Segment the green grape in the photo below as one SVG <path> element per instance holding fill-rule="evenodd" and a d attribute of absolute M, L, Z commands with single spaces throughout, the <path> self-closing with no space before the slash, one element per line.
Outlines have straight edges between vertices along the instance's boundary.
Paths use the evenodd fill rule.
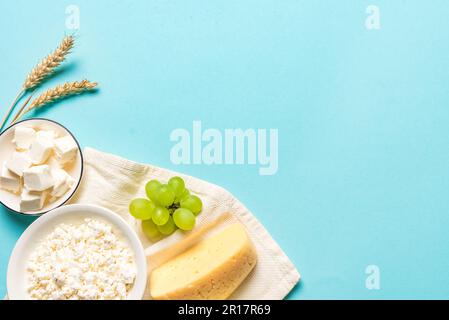
<path fill-rule="evenodd" d="M 188 209 L 195 214 L 198 214 L 202 209 L 202 202 L 200 198 L 194 195 L 189 195 L 181 200 L 180 204 L 182 208 L 184 208 Z"/>
<path fill-rule="evenodd" d="M 177 177 L 172 177 L 168 182 L 168 187 L 174 192 L 175 196 L 180 196 L 183 192 L 185 188 L 185 184 L 183 179 L 179 177 L 175 176 Z"/>
<path fill-rule="evenodd" d="M 141 198 L 137 198 L 137 199 L 132 200 L 129 206 L 129 212 L 136 218 L 142 220 L 147 220 L 152 218 L 152 214 L 155 208 L 155 204 L 150 201 L 146 199 Z"/>
<path fill-rule="evenodd" d="M 158 180 L 152 180 L 148 182 L 145 187 L 146 193 L 149 199 L 150 199 L 156 202 L 156 197 L 158 188 L 162 185 L 161 184 Z"/>
<path fill-rule="evenodd" d="M 167 222 L 163 225 L 158 225 L 157 228 L 158 229 L 160 233 L 167 236 L 172 234 L 176 229 L 177 228 L 175 224 L 174 223 L 173 218 L 170 216 Z"/>
<path fill-rule="evenodd" d="M 167 207 L 173 204 L 175 196 L 174 192 L 167 186 L 166 185 L 162 185 L 157 189 L 156 194 L 156 202 L 162 206 Z"/>
<path fill-rule="evenodd" d="M 160 235 L 159 231 L 157 227 L 152 220 L 143 220 L 141 226 L 143 232 L 148 238 L 152 239 L 156 238 Z"/>
<path fill-rule="evenodd" d="M 181 200 L 190 195 L 190 194 L 189 190 L 185 188 L 181 195 L 180 195 L 175 198 L 175 202 L 177 203 L 181 202 Z"/>
<path fill-rule="evenodd" d="M 158 226 L 166 224 L 170 217 L 170 216 L 169 212 L 167 208 L 157 206 L 155 209 L 152 216 L 152 221 Z"/>
<path fill-rule="evenodd" d="M 174 223 L 181 229 L 187 231 L 191 230 L 194 228 L 196 219 L 194 214 L 189 210 L 184 208 L 180 208 L 175 211 L 173 215 Z"/>

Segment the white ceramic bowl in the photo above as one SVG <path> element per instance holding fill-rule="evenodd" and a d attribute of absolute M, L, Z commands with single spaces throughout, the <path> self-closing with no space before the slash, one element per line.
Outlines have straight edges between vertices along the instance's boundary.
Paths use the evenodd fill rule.
<path fill-rule="evenodd" d="M 41 210 L 29 212 L 21 212 L 20 207 L 20 196 L 0 188 L 0 203 L 1 203 L 10 210 L 14 212 L 29 215 L 41 215 L 64 204 L 73 196 L 79 185 L 82 177 L 83 169 L 83 159 L 80 147 L 77 141 L 71 132 L 66 128 L 60 124 L 51 120 L 39 118 L 35 118 L 18 122 L 3 131 L 0 135 L 0 168 L 4 161 L 8 160 L 8 159 L 15 150 L 15 146 L 12 141 L 14 136 L 14 127 L 23 125 L 42 130 L 53 130 L 60 136 L 71 136 L 78 145 L 78 153 L 75 162 L 65 169 L 75 180 L 75 183 L 69 191 L 55 201 L 50 203 L 47 203 Z"/>
<path fill-rule="evenodd" d="M 112 225 L 114 231 L 122 240 L 126 241 L 133 252 L 137 270 L 137 275 L 133 286 L 127 297 L 128 300 L 141 300 L 144 294 L 147 281 L 147 263 L 143 247 L 137 235 L 131 227 L 117 214 L 107 209 L 98 206 L 76 204 L 72 205 L 67 205 L 49 212 L 38 219 L 29 226 L 22 235 L 16 244 L 11 255 L 8 266 L 7 275 L 7 287 L 9 300 L 30 300 L 31 298 L 27 291 L 28 283 L 27 263 L 30 255 L 39 243 L 40 240 L 52 231 L 55 226 L 61 223 L 74 223 L 83 221 L 84 218 L 93 218 L 107 222 Z"/>

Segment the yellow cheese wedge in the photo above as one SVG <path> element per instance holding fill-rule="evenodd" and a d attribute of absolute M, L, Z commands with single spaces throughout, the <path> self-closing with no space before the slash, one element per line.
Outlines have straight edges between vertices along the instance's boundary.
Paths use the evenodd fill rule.
<path fill-rule="evenodd" d="M 219 300 L 228 298 L 242 282 L 256 265 L 257 257 L 255 249 L 241 223 L 236 223 L 200 242 L 183 253 L 155 269 L 150 275 L 150 289 L 153 299 L 166 300 L 183 300 L 200 299 L 207 300 L 214 299 Z"/>

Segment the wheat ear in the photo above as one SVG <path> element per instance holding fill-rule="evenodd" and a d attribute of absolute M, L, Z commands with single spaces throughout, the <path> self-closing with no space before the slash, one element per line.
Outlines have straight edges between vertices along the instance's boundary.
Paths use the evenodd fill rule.
<path fill-rule="evenodd" d="M 28 75 L 23 84 L 22 89 L 17 96 L 9 108 L 1 123 L 0 130 L 5 124 L 16 104 L 25 92 L 33 89 L 36 87 L 58 67 L 65 59 L 65 58 L 70 52 L 74 45 L 74 37 L 71 35 L 64 37 L 64 38 L 56 50 L 45 58 L 37 65 L 33 69 Z M 14 119 L 16 119 L 20 116 L 20 112 L 15 115 Z"/>
<path fill-rule="evenodd" d="M 29 107 L 23 111 L 19 111 L 19 115 L 15 118 L 14 122 L 21 118 L 25 114 L 33 110 L 67 97 L 80 94 L 94 89 L 98 84 L 95 82 L 90 82 L 87 80 L 81 80 L 83 81 L 68 82 L 64 84 L 48 90 L 43 93 L 31 102 Z"/>
<path fill-rule="evenodd" d="M 54 72 L 54 71 L 65 59 L 65 58 L 70 52 L 74 45 L 74 36 L 70 35 L 64 38 L 56 50 L 50 54 L 45 58 L 37 65 L 33 69 L 27 77 L 23 85 L 23 89 L 28 90 L 32 89 L 39 85 L 44 79 Z"/>

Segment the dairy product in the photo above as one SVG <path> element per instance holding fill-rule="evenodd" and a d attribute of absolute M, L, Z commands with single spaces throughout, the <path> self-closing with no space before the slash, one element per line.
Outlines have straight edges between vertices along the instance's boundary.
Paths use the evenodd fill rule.
<path fill-rule="evenodd" d="M 29 168 L 32 164 L 32 162 L 27 152 L 14 152 L 13 153 L 10 159 L 6 161 L 6 167 L 11 171 L 17 175 L 21 177 L 22 177 L 23 173 L 23 171 Z"/>
<path fill-rule="evenodd" d="M 132 250 L 126 242 L 120 239 L 109 224 L 99 220 L 91 219 L 85 219 L 79 224 L 73 224 L 64 223 L 57 225 L 52 232 L 43 239 L 32 254 L 28 263 L 28 276 L 29 286 L 28 291 L 32 299 L 47 300 L 78 300 L 82 299 L 95 300 L 126 299 L 126 298 L 134 283 L 137 271 Z"/>
<path fill-rule="evenodd" d="M 50 155 L 52 152 L 54 145 L 54 140 L 46 137 L 40 136 L 42 137 L 35 138 L 37 139 L 33 142 L 29 151 L 29 155 L 32 161 L 33 165 L 37 165 L 45 163 L 48 159 Z"/>
<path fill-rule="evenodd" d="M 72 178 L 64 168 L 68 162 L 72 162 L 76 159 L 78 152 L 78 146 L 73 137 L 69 135 L 60 137 L 54 130 L 45 130 L 34 128 L 19 124 L 14 129 L 14 136 L 12 142 L 15 146 L 15 151 L 12 152 L 10 157 L 3 163 L 0 169 L 0 188 L 15 194 L 20 195 L 20 210 L 23 212 L 41 210 L 45 203 L 49 204 L 62 197 L 74 186 L 76 181 Z"/>
<path fill-rule="evenodd" d="M 27 189 L 31 191 L 43 191 L 48 189 L 54 186 L 54 180 L 48 165 L 42 165 L 38 166 L 34 166 L 28 169 L 23 172 L 24 184 Z"/>
<path fill-rule="evenodd" d="M 63 166 L 57 159 L 55 155 L 53 153 L 49 158 L 46 163 L 47 164 L 49 165 L 51 169 L 61 169 Z"/>
<path fill-rule="evenodd" d="M 53 140 L 57 138 L 58 136 L 56 132 L 52 130 L 38 130 L 36 134 L 36 138 L 44 138 L 48 140 Z"/>
<path fill-rule="evenodd" d="M 59 138 L 54 141 L 55 145 L 55 149 L 56 155 L 57 158 L 60 163 L 65 164 L 74 160 L 75 157 L 78 149 L 78 147 L 76 143 L 72 137 L 68 136 L 60 138 Z"/>
<path fill-rule="evenodd" d="M 177 300 L 192 299 L 227 299 L 247 276 L 256 264 L 257 258 L 255 249 L 244 229 L 243 225 L 236 223 L 209 238 L 202 241 L 178 256 L 155 269 L 150 275 L 150 289 L 153 299 L 173 299 Z"/>
<path fill-rule="evenodd" d="M 14 130 L 14 136 L 13 143 L 15 143 L 17 149 L 22 150 L 28 150 L 34 141 L 36 137 L 36 131 L 32 128 L 27 127 L 23 126 L 17 126 Z"/>
<path fill-rule="evenodd" d="M 75 181 L 66 171 L 62 169 L 57 168 L 51 170 L 51 176 L 52 174 L 54 185 L 53 183 L 53 188 L 51 191 L 50 195 L 57 198 L 62 196 L 63 195 L 72 187 L 75 182 Z"/>
<path fill-rule="evenodd" d="M 44 205 L 48 192 L 44 191 L 43 192 L 35 191 L 31 191 L 25 188 L 24 188 L 21 194 L 20 204 L 20 208 L 22 212 L 34 211 L 42 209 Z"/>
<path fill-rule="evenodd" d="M 6 167 L 5 161 L 2 165 L 0 175 L 0 187 L 3 189 L 10 191 L 14 193 L 19 193 L 21 190 L 21 182 L 20 177 L 12 172 Z"/>

